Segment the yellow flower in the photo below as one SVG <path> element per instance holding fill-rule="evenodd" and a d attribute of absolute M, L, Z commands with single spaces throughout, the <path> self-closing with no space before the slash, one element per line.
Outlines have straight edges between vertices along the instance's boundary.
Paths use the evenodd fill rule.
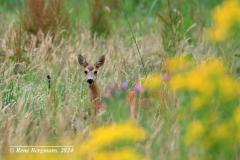
<path fill-rule="evenodd" d="M 236 99 L 240 96 L 240 83 L 229 75 L 227 75 L 223 64 L 220 60 L 216 59 L 212 59 L 197 65 L 184 73 L 173 75 L 169 83 L 171 88 L 175 91 L 186 91 L 195 93 L 195 94 L 190 103 L 193 109 L 199 109 L 205 106 L 209 106 L 212 101 L 209 99 L 214 99 L 216 95 L 221 96 L 221 100 L 225 101 L 225 102 Z"/>
<path fill-rule="evenodd" d="M 193 109 L 197 109 L 195 110 L 202 108 L 205 104 L 209 104 L 207 102 L 208 100 L 209 99 L 202 96 L 197 96 L 195 97 L 194 97 L 191 103 L 192 103 L 192 105 Z"/>
<path fill-rule="evenodd" d="M 188 87 L 188 89 L 199 92 L 200 93 L 205 95 L 210 96 L 213 94 L 214 90 L 214 86 L 215 80 L 220 80 L 220 76 L 224 74 L 224 67 L 221 61 L 220 61 L 216 59 L 212 59 L 214 60 L 210 60 L 197 66 L 190 71 L 189 71 L 187 76 L 186 79 L 186 83 Z"/>
<path fill-rule="evenodd" d="M 144 140 L 146 136 L 146 134 L 144 130 L 135 124 L 131 122 L 127 122 L 129 123 L 119 124 L 113 124 L 109 126 L 101 127 L 95 130 L 91 133 L 90 139 L 89 139 L 84 143 L 80 146 L 79 151 L 80 154 L 85 155 L 83 154 L 93 153 L 105 147 L 113 145 L 115 143 L 122 141 L 135 141 L 133 142 Z"/>
<path fill-rule="evenodd" d="M 234 112 L 234 117 L 233 115 L 235 123 L 239 125 L 240 125 L 240 106 L 236 108 Z"/>
<path fill-rule="evenodd" d="M 225 0 L 223 4 L 215 8 L 215 9 L 213 12 L 213 25 L 208 32 L 209 33 L 209 37 L 211 40 L 218 41 L 222 41 L 226 39 L 227 38 L 231 28 L 235 23 L 240 22 L 240 3 L 236 0 Z"/>
<path fill-rule="evenodd" d="M 171 80 L 170 81 L 170 86 L 173 90 L 177 91 L 187 87 L 186 84 L 186 82 L 184 78 L 183 78 L 185 74 L 181 74 L 183 75 L 177 75 L 173 76 Z"/>
<path fill-rule="evenodd" d="M 116 124 L 111 124 L 111 125 L 98 128 L 92 131 L 91 136 L 87 138 L 85 142 L 77 146 L 74 146 L 74 151 L 67 154 L 59 153 L 61 152 L 48 154 L 49 153 L 30 153 L 14 154 L 12 153 L 5 156 L 4 158 L 8 160 L 28 160 L 26 159 L 35 160 L 76 160 L 104 160 L 108 159 L 115 160 L 143 160 L 146 158 L 141 154 L 139 154 L 133 145 L 128 145 L 118 147 L 116 143 L 119 142 L 131 142 L 135 143 L 145 139 L 146 135 L 145 131 L 132 122 L 126 122 L 128 123 Z M 78 142 L 78 137 L 74 137 L 73 140 Z M 71 144 L 76 142 L 70 142 Z"/>
<path fill-rule="evenodd" d="M 223 73 L 224 75 L 224 68 L 222 63 L 218 60 L 210 60 L 206 62 L 196 66 L 190 70 L 180 75 L 173 76 L 173 77 L 170 82 L 170 86 L 175 90 L 181 90 L 186 89 L 190 91 L 195 91 L 202 94 L 207 95 L 209 96 L 213 94 L 214 90 L 214 79 L 221 79 L 218 77 L 222 75 Z"/>
<path fill-rule="evenodd" d="M 218 140 L 219 139 L 228 139 L 232 137 L 231 133 L 230 129 L 231 131 L 231 129 L 227 123 L 221 123 L 223 124 L 218 124 L 215 129 L 212 130 L 214 139 Z"/>
<path fill-rule="evenodd" d="M 187 69 L 191 66 L 192 66 L 193 62 L 191 56 L 187 55 L 183 55 L 179 56 L 176 56 L 167 60 L 166 63 L 166 65 L 168 72 L 173 73 L 178 72 L 176 71 L 181 71 Z"/>
<path fill-rule="evenodd" d="M 224 98 L 224 99 L 229 100 L 231 100 L 240 96 L 240 83 L 236 80 L 235 80 L 229 76 L 223 75 L 225 76 L 222 76 L 220 83 L 220 88 L 219 86 L 220 91 Z"/>
<path fill-rule="evenodd" d="M 202 122 L 198 121 L 194 121 L 192 122 L 188 125 L 187 130 L 185 136 L 185 140 L 186 144 L 190 144 L 188 145 L 195 143 L 197 141 L 203 136 L 204 132 L 204 126 Z"/>
<path fill-rule="evenodd" d="M 159 90 L 162 86 L 163 85 L 163 81 L 162 76 L 158 73 L 155 73 L 148 75 L 142 82 L 144 89 L 145 90 L 149 92 L 152 92 L 159 91 Z"/>

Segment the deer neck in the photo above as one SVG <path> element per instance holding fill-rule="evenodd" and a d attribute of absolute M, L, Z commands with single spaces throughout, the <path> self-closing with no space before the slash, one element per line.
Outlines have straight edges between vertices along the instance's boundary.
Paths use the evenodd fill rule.
<path fill-rule="evenodd" d="M 89 85 L 90 95 L 92 100 L 94 100 L 98 98 L 100 98 L 100 91 L 98 86 L 96 82 L 92 83 L 94 84 Z"/>
<path fill-rule="evenodd" d="M 89 86 L 90 93 L 91 99 L 95 109 L 94 112 L 94 114 L 96 114 L 96 110 L 97 110 L 104 107 L 101 100 L 100 90 L 97 84 L 95 82 Z"/>

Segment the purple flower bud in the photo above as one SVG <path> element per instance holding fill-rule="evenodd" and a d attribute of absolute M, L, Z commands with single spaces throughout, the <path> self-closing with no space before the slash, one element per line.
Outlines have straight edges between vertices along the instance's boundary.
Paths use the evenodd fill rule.
<path fill-rule="evenodd" d="M 110 87 L 112 96 L 114 93 L 115 95 L 115 91 L 116 92 L 118 88 L 118 84 L 116 83 L 112 84 Z"/>
<path fill-rule="evenodd" d="M 137 81 L 134 85 L 133 90 L 138 93 L 142 92 L 143 90 L 143 89 L 140 83 L 138 82 Z"/>
<path fill-rule="evenodd" d="M 171 78 L 169 74 L 168 73 L 164 73 L 163 78 L 164 81 L 166 82 L 170 80 Z"/>
<path fill-rule="evenodd" d="M 118 84 L 117 83 L 113 83 L 113 84 L 108 85 L 105 90 L 103 95 L 106 97 L 110 97 L 114 95 L 116 91 L 116 90 L 120 89 L 118 88 Z"/>
<path fill-rule="evenodd" d="M 127 89 L 128 87 L 128 83 L 129 82 L 125 81 L 121 83 L 120 82 L 119 88 L 122 89 Z"/>

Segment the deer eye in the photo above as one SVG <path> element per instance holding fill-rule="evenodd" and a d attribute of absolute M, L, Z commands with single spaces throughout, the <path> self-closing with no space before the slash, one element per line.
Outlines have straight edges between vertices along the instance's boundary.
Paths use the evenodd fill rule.
<path fill-rule="evenodd" d="M 97 71 L 94 71 L 94 74 L 97 74 Z"/>
<path fill-rule="evenodd" d="M 84 73 L 87 74 L 88 73 L 85 69 Z"/>

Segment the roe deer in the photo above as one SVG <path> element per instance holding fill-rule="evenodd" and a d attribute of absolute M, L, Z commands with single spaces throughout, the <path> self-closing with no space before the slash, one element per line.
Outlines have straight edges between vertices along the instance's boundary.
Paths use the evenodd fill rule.
<path fill-rule="evenodd" d="M 105 107 L 103 103 L 102 103 L 100 90 L 98 85 L 96 81 L 97 77 L 98 69 L 103 65 L 105 61 L 105 57 L 104 55 L 100 57 L 94 65 L 88 63 L 85 58 L 81 55 L 78 55 L 78 61 L 80 65 L 84 67 L 84 72 L 86 77 L 86 81 L 89 85 L 89 92 L 91 100 L 93 104 L 92 112 L 91 114 L 93 119 L 95 117 L 98 111 L 106 109 L 105 108 Z"/>

